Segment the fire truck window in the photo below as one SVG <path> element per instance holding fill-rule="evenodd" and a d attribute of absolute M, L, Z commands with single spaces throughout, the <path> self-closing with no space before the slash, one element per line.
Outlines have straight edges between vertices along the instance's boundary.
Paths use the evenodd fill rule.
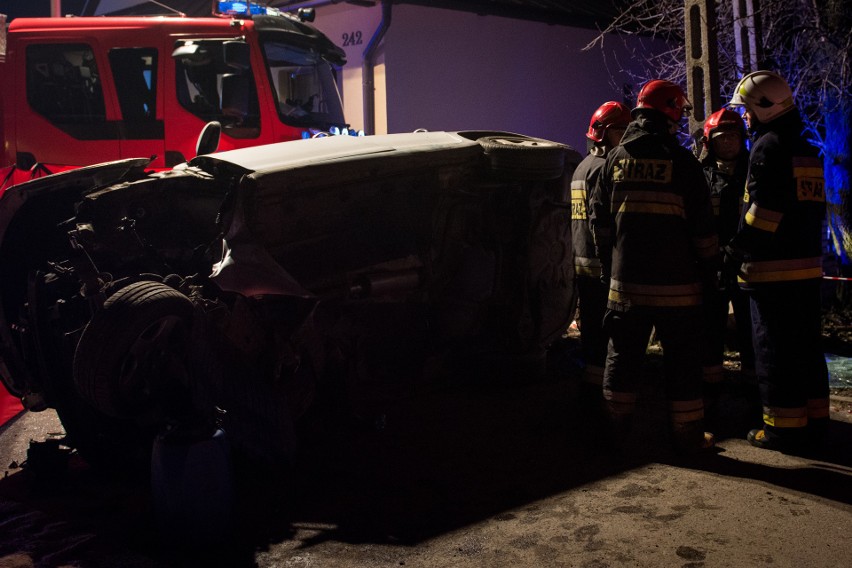
<path fill-rule="evenodd" d="M 239 69 L 225 64 L 223 41 L 197 41 L 193 42 L 178 42 L 173 53 L 176 63 L 176 94 L 181 106 L 205 122 L 216 121 L 221 122 L 224 134 L 237 138 L 256 138 L 260 132 L 260 114 L 256 87 L 251 68 Z"/>
<path fill-rule="evenodd" d="M 156 104 L 157 52 L 155 48 L 116 48 L 109 51 L 109 59 L 122 114 L 123 120 L 134 122 L 148 122 L 156 120 Z"/>
<path fill-rule="evenodd" d="M 26 66 L 27 98 L 30 105 L 36 112 L 59 124 L 93 124 L 105 122 L 105 105 L 97 65 L 91 48 L 84 44 L 43 44 L 28 46 L 26 52 Z"/>
<path fill-rule="evenodd" d="M 277 99 L 279 115 L 282 121 L 293 126 L 326 127 L 331 124 L 345 124 L 340 96 L 336 83 L 332 66 L 315 52 L 276 41 L 268 40 L 263 43 L 264 53 L 270 76 Z"/>

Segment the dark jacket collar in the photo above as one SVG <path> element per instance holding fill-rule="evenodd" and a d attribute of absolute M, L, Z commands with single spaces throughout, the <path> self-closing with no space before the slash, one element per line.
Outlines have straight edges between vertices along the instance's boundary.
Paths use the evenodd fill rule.
<path fill-rule="evenodd" d="M 768 123 L 758 123 L 753 129 L 756 138 L 757 138 L 768 132 L 775 132 L 782 135 L 788 135 L 799 136 L 804 129 L 800 113 L 795 107 L 792 110 Z"/>
<path fill-rule="evenodd" d="M 649 116 L 645 114 L 641 114 L 629 124 L 621 140 L 621 144 L 625 146 L 648 136 L 652 136 L 658 138 L 659 142 L 668 145 L 678 145 L 676 136 L 669 132 L 669 125 L 667 120 L 656 120 L 656 117 Z"/>

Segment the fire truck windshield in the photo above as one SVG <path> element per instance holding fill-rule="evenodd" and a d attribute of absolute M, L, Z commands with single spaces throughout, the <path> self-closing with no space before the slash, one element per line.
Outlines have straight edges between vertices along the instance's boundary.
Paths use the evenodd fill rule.
<path fill-rule="evenodd" d="M 315 51 L 298 47 L 275 40 L 267 40 L 262 43 L 264 55 L 270 78 L 277 100 L 278 113 L 283 122 L 292 126 L 313 127 L 326 130 L 332 126 L 341 126 L 345 124 L 340 96 L 336 81 L 334 68 Z"/>

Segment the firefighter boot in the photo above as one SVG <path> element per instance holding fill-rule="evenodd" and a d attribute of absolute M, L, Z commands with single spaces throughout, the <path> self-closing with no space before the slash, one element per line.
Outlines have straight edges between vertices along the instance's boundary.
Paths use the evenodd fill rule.
<path fill-rule="evenodd" d="M 633 414 L 621 414 L 607 413 L 603 426 L 604 439 L 605 447 L 611 452 L 615 454 L 625 454 L 630 447 L 630 437 L 633 427 Z"/>
<path fill-rule="evenodd" d="M 675 452 L 681 455 L 694 455 L 713 448 L 715 444 L 715 439 L 713 434 L 704 430 L 704 420 L 697 420 L 688 422 L 672 422 L 672 441 Z"/>
<path fill-rule="evenodd" d="M 809 418 L 806 429 L 807 443 L 809 447 L 816 451 L 823 449 L 827 445 L 827 441 L 830 422 L 830 418 Z"/>
<path fill-rule="evenodd" d="M 606 420 L 606 414 L 601 385 L 583 381 L 579 383 L 577 398 L 578 415 L 584 424 L 590 428 L 600 428 L 602 423 Z"/>
<path fill-rule="evenodd" d="M 752 446 L 764 449 L 778 451 L 782 453 L 797 455 L 805 452 L 804 435 L 803 428 L 785 429 L 791 431 L 781 435 L 766 427 L 762 429 L 752 429 L 747 435 L 747 440 Z"/>
<path fill-rule="evenodd" d="M 719 427 L 721 422 L 720 416 L 721 410 L 720 402 L 722 390 L 722 382 L 703 382 L 702 395 L 705 415 L 705 419 L 710 426 L 715 429 Z"/>
<path fill-rule="evenodd" d="M 615 391 L 605 388 L 603 390 L 605 413 L 605 438 L 607 448 L 618 454 L 624 454 L 630 445 L 629 440 L 633 425 L 633 418 L 636 402 L 636 393 L 627 391 Z"/>

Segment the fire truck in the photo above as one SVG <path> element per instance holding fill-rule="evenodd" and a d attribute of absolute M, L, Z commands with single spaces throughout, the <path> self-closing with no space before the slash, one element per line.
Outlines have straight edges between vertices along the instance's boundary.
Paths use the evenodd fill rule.
<path fill-rule="evenodd" d="M 351 133 L 344 119 L 335 71 L 345 64 L 345 52 L 309 23 L 313 18 L 310 10 L 293 15 L 252 3 L 213 1 L 210 17 L 157 16 L 34 18 L 14 18 L 0 41 L 0 134 L 4 140 L 0 165 L 0 189 L 44 175 L 96 163 L 138 157 L 152 157 L 150 168 L 166 169 L 195 157 L 203 126 L 218 122 L 220 151 L 310 137 L 320 133 Z"/>

